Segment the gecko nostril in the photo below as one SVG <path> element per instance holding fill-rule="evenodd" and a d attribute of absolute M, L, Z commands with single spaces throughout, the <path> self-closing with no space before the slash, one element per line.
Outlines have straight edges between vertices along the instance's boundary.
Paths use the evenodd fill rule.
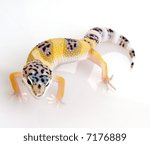
<path fill-rule="evenodd" d="M 40 83 L 38 86 L 39 90 L 41 87 Z"/>

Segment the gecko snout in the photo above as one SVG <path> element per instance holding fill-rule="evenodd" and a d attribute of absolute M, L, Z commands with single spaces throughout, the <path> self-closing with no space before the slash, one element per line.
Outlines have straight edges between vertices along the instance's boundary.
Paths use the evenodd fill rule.
<path fill-rule="evenodd" d="M 33 93 L 33 96 L 38 99 L 42 98 L 43 95 L 45 91 L 45 87 L 41 84 L 36 84 L 38 85 L 33 85 L 32 89 Z"/>

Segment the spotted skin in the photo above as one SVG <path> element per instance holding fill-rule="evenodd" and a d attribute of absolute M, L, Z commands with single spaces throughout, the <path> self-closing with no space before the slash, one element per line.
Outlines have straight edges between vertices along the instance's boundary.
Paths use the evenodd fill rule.
<path fill-rule="evenodd" d="M 51 50 L 50 52 L 51 48 L 51 43 L 47 41 L 45 41 L 40 43 L 36 46 L 44 55 L 49 56 L 51 54 Z"/>
<path fill-rule="evenodd" d="M 73 61 L 74 58 L 75 60 L 78 59 L 78 56 L 83 53 L 81 53 L 82 49 L 82 46 L 80 44 L 82 43 L 80 41 L 75 39 L 65 38 L 65 46 L 63 50 L 63 57 L 66 57 L 68 60 L 69 63 L 69 59 L 71 61 Z M 68 62 L 66 60 L 64 61 L 64 59 L 62 59 L 63 62 Z"/>
<path fill-rule="evenodd" d="M 52 74 L 52 71 L 45 65 L 40 61 L 39 60 L 36 60 L 32 61 L 23 67 L 23 79 L 25 80 L 29 87 L 29 89 L 32 89 L 32 91 L 34 94 L 36 96 L 44 94 L 45 89 L 49 84 L 50 79 Z"/>
<path fill-rule="evenodd" d="M 65 38 L 66 42 L 66 48 L 70 51 L 74 51 L 79 45 L 78 41 L 74 39 L 71 39 Z"/>
<path fill-rule="evenodd" d="M 97 42 L 95 43 L 99 43 L 99 37 L 94 34 L 87 34 L 87 36 L 86 34 L 84 38 L 88 38 L 93 40 Z"/>
<path fill-rule="evenodd" d="M 131 50 L 129 54 L 131 58 L 135 57 L 135 51 L 133 50 Z"/>
<path fill-rule="evenodd" d="M 103 33 L 103 30 L 101 28 L 95 27 L 90 30 L 94 30 L 101 34 Z"/>
<path fill-rule="evenodd" d="M 126 48 L 128 46 L 129 42 L 129 40 L 123 36 L 121 34 L 120 39 L 120 43 L 118 44 L 124 48 Z"/>
<path fill-rule="evenodd" d="M 114 31 L 113 30 L 109 28 L 110 29 L 107 29 L 109 39 L 111 40 L 113 37 Z"/>
<path fill-rule="evenodd" d="M 134 64 L 133 59 L 135 56 L 135 51 L 131 48 L 130 47 L 130 43 L 128 39 L 122 35 L 120 35 L 113 30 L 109 28 L 103 28 L 95 27 L 91 29 L 90 28 L 90 32 L 89 30 L 88 32 L 84 37 L 84 38 L 88 38 L 95 41 L 98 44 L 102 43 L 100 42 L 105 42 L 109 41 L 115 44 L 120 46 L 125 49 L 128 53 L 130 57 L 131 62 L 131 66 L 132 68 Z"/>
<path fill-rule="evenodd" d="M 46 75 L 51 75 L 52 72 L 46 65 L 42 64 L 42 62 L 38 60 L 33 60 L 35 61 L 31 61 L 31 62 L 26 64 L 23 68 L 23 76 L 25 77 L 29 75 L 33 75 L 36 76 L 37 74 Z"/>

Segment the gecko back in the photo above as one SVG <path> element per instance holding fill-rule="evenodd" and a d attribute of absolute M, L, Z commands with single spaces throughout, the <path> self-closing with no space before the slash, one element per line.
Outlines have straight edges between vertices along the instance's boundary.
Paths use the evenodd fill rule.
<path fill-rule="evenodd" d="M 49 66 L 49 68 L 53 69 L 58 65 L 66 63 L 68 63 L 84 59 L 87 57 L 88 53 L 91 48 L 90 44 L 83 40 L 72 39 L 64 38 L 56 38 L 54 39 L 50 39 L 46 41 L 40 43 L 33 48 L 28 57 L 27 62 L 27 63 L 33 60 L 39 60 L 45 64 Z"/>

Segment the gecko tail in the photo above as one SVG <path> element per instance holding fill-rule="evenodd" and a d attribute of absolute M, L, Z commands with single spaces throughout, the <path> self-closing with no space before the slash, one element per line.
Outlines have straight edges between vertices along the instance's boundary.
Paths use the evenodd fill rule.
<path fill-rule="evenodd" d="M 131 67 L 130 65 L 131 69 L 132 69 L 134 65 L 135 56 L 135 52 L 132 48 L 130 51 L 129 49 L 129 57 L 131 61 Z"/>
<path fill-rule="evenodd" d="M 135 51 L 130 47 L 130 43 L 128 39 L 122 35 L 119 34 L 113 30 L 109 28 L 103 28 L 95 27 L 91 29 L 90 29 L 86 34 L 84 37 L 85 40 L 87 38 L 92 40 L 94 41 L 98 44 L 100 44 L 102 42 L 110 42 L 118 46 L 119 46 L 127 51 L 128 57 L 131 63 L 130 67 L 133 68 L 134 64 L 135 55 Z"/>

